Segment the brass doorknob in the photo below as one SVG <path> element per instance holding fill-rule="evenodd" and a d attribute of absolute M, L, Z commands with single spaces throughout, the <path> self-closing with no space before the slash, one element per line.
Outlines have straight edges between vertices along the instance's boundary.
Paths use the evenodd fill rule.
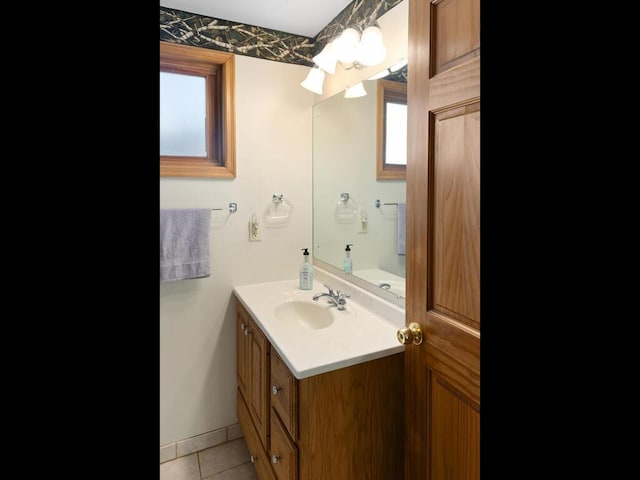
<path fill-rule="evenodd" d="M 423 341 L 423 337 L 421 329 L 419 323 L 413 322 L 407 326 L 400 328 L 397 332 L 397 338 L 400 343 L 404 345 L 411 343 L 416 345 L 420 345 Z"/>

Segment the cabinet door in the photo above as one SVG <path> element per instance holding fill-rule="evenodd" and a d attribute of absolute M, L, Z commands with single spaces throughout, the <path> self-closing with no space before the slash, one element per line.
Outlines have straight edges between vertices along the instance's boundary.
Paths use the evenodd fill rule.
<path fill-rule="evenodd" d="M 270 394 L 269 380 L 270 362 L 270 344 L 256 323 L 249 317 L 249 346 L 248 344 L 250 362 L 249 377 L 249 388 L 248 403 L 250 414 L 260 435 L 260 439 L 265 449 L 268 449 L 269 422 Z"/>
<path fill-rule="evenodd" d="M 260 437 L 261 442 L 265 450 L 268 448 L 269 422 L 268 414 L 270 406 L 269 399 L 270 344 L 267 339 L 253 319 L 244 308 L 241 303 L 237 302 L 238 319 L 237 342 L 237 380 L 238 388 L 247 404 L 250 416 Z"/>
<path fill-rule="evenodd" d="M 237 384 L 239 389 L 245 400 L 248 398 L 249 371 L 250 365 L 250 360 L 248 356 L 249 352 L 249 337 L 248 333 L 249 325 L 249 317 L 243 306 L 238 301 L 237 306 L 237 363 L 236 367 L 237 377 Z"/>
<path fill-rule="evenodd" d="M 250 459 L 256 470 L 258 479 L 263 480 L 275 480 L 271 465 L 271 460 L 262 446 L 257 432 L 251 419 L 249 412 L 242 395 L 238 393 L 237 398 L 237 413 L 240 424 L 242 428 L 247 446 L 250 455 Z"/>

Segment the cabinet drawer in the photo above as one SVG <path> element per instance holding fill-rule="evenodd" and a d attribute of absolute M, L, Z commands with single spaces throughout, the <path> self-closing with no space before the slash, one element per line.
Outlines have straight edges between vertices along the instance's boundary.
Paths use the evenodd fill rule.
<path fill-rule="evenodd" d="M 292 438 L 297 441 L 297 380 L 274 349 L 272 349 L 271 356 L 271 402 L 272 408 L 276 410 L 284 425 Z"/>
<path fill-rule="evenodd" d="M 245 439 L 250 456 L 250 459 L 256 469 L 258 480 L 276 480 L 270 465 L 270 459 L 263 448 L 257 432 L 250 417 L 248 409 L 238 388 L 237 399 L 237 414 Z"/>
<path fill-rule="evenodd" d="M 271 459 L 271 465 L 274 473 L 277 480 L 297 480 L 298 476 L 298 455 L 297 448 L 290 438 L 276 411 L 272 407 L 271 412 L 271 433 L 269 454 Z"/>

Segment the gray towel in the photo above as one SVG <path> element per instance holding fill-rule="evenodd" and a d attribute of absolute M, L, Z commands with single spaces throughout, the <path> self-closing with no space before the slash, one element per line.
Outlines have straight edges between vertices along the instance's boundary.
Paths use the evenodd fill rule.
<path fill-rule="evenodd" d="M 196 278 L 210 277 L 210 229 L 211 209 L 165 209 L 160 211 L 160 282 L 166 282 Z"/>
<path fill-rule="evenodd" d="M 397 255 L 406 255 L 406 203 L 398 203 L 397 210 Z"/>

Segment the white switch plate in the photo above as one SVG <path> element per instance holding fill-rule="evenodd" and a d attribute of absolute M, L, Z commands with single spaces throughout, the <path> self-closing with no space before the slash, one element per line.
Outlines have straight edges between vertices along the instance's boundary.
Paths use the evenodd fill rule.
<path fill-rule="evenodd" d="M 249 241 L 261 241 L 262 225 L 259 223 L 255 224 L 255 229 L 254 227 L 254 223 L 251 221 L 248 222 L 249 234 Z"/>

